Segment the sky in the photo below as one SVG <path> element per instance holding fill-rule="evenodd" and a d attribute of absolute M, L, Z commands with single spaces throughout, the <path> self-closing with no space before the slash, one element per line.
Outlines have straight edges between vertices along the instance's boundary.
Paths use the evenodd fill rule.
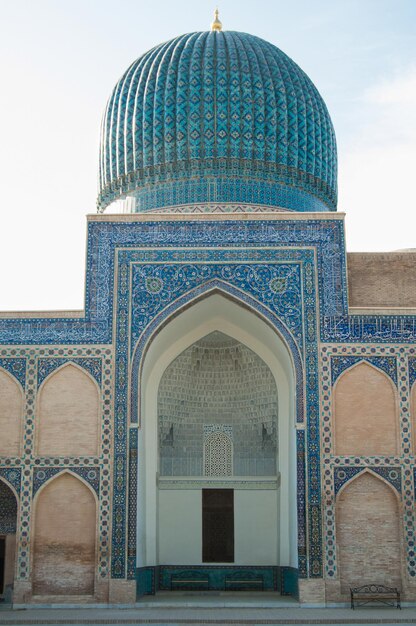
<path fill-rule="evenodd" d="M 202 0 L 27 0 L 0 0 L 0 311 L 25 310 L 80 310 L 84 305 L 86 215 L 96 211 L 99 131 L 102 113 L 113 86 L 131 62 L 153 46 L 183 33 L 209 29 L 216 4 Z M 388 251 L 416 247 L 416 205 L 414 185 L 416 178 L 416 0 L 407 0 L 256 0 L 217 0 L 224 29 L 249 32 L 275 44 L 299 64 L 317 86 L 328 107 L 337 135 L 339 163 L 339 210 L 346 213 L 347 251 Z"/>

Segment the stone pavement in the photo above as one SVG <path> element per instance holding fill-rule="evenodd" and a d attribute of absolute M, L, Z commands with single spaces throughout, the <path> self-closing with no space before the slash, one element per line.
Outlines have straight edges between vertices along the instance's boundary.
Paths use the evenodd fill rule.
<path fill-rule="evenodd" d="M 47 624 L 51 625 L 74 624 L 93 624 L 97 626 L 106 624 L 151 624 L 155 626 L 188 624 L 214 624 L 218 626 L 229 624 L 249 625 L 316 624 L 365 624 L 369 625 L 382 624 L 416 624 L 416 607 L 406 607 L 400 610 L 388 607 L 366 607 L 353 611 L 348 608 L 304 608 L 296 607 L 268 608 L 241 606 L 218 607 L 182 606 L 142 606 L 137 605 L 133 608 L 90 608 L 74 609 L 65 608 L 7 609 L 3 606 L 0 610 L 0 626 Z"/>

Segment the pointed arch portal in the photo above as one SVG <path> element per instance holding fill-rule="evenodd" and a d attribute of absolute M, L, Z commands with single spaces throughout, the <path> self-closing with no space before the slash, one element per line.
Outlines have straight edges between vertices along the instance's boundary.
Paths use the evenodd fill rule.
<path fill-rule="evenodd" d="M 145 355 L 140 365 L 136 383 L 141 388 L 131 389 L 140 399 L 138 403 L 132 402 L 132 422 L 139 421 L 138 454 L 138 500 L 141 504 L 137 512 L 137 566 L 144 567 L 175 563 L 183 565 L 199 565 L 203 563 L 201 542 L 202 532 L 202 508 L 200 504 L 204 480 L 183 480 L 180 487 L 176 489 L 179 479 L 176 475 L 171 482 L 161 479 L 158 422 L 158 394 L 163 376 L 171 364 L 190 347 L 213 333 L 221 333 L 251 352 L 269 371 L 276 387 L 278 452 L 276 476 L 258 478 L 256 486 L 243 490 L 233 476 L 224 481 L 217 478 L 206 487 L 234 487 L 235 501 L 235 565 L 277 565 L 297 567 L 297 527 L 296 430 L 296 376 L 292 352 L 278 333 L 256 313 L 225 294 L 215 291 L 183 308 L 156 330 L 148 344 L 140 352 Z M 245 486 L 255 477 L 245 476 Z M 239 517 L 239 511 L 246 513 Z M 257 513 L 250 516 L 251 510 Z"/>
<path fill-rule="evenodd" d="M 228 314 L 212 309 L 208 319 L 223 316 L 225 324 L 222 330 L 256 352 L 259 343 L 263 344 L 264 352 L 274 351 L 274 361 L 281 369 L 284 362 L 292 387 L 290 397 L 293 419 L 293 449 L 289 453 L 296 471 L 291 472 L 291 486 L 283 485 L 284 474 L 279 470 L 282 483 L 278 493 L 281 499 L 285 488 L 289 488 L 297 508 L 291 536 L 296 547 L 289 552 L 296 556 L 290 561 L 295 571 L 288 572 L 290 590 L 296 592 L 298 578 L 322 577 L 322 534 L 319 423 L 319 403 L 316 305 L 311 297 L 294 309 L 291 303 L 293 294 L 300 298 L 302 290 L 311 295 L 315 293 L 313 252 L 308 250 L 294 253 L 294 263 L 284 269 L 293 277 L 292 290 L 284 302 L 268 289 L 271 269 L 263 264 L 250 272 L 245 265 L 200 264 L 199 252 L 197 270 L 194 265 L 172 264 L 160 274 L 161 266 L 142 262 L 146 255 L 135 251 L 131 282 L 132 302 L 129 318 L 125 305 L 129 283 L 125 268 L 118 290 L 119 298 L 117 311 L 118 329 L 115 410 L 121 426 L 115 430 L 116 456 L 113 511 L 112 576 L 121 577 L 125 571 L 131 579 L 138 577 L 137 567 L 149 562 L 149 540 L 152 536 L 155 547 L 153 564 L 158 562 L 158 533 L 140 522 L 156 488 L 149 486 L 145 493 L 137 490 L 138 482 L 142 484 L 145 467 L 142 440 L 146 424 L 157 423 L 157 385 L 153 385 L 154 417 L 144 416 L 145 398 L 149 396 L 151 386 L 147 377 L 155 346 L 166 355 L 171 354 L 172 359 L 207 333 L 207 328 L 180 346 L 178 341 L 201 324 L 196 315 L 191 326 L 183 324 L 187 311 L 195 311 L 213 296 L 219 296 L 221 302 L 234 304 Z M 273 261 L 273 276 L 280 275 L 279 249 L 264 252 Z M 177 332 L 162 346 L 160 339 L 166 329 L 177 327 Z M 126 268 L 132 253 L 128 250 L 120 252 L 119 261 Z M 174 276 L 181 276 L 179 288 L 163 290 L 164 280 L 168 286 L 175 284 Z M 123 476 L 128 473 L 128 499 L 124 499 Z M 246 261 L 247 250 L 233 251 L 233 263 L 241 252 Z M 246 314 L 247 324 L 240 325 L 238 311 Z M 123 553 L 122 546 L 128 532 L 128 554 Z M 235 328 L 234 335 L 225 327 L 232 322 Z M 151 449 L 158 464 L 157 445 Z M 123 453 L 128 443 L 128 464 Z M 126 417 L 129 425 L 127 442 L 126 437 Z M 153 444 L 157 443 L 157 427 Z M 305 264 L 297 264 L 301 257 Z"/>

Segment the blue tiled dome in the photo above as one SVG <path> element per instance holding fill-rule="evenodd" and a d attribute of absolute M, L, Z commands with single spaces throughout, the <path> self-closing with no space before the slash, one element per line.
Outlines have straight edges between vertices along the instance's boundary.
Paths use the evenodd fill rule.
<path fill-rule="evenodd" d="M 113 90 L 103 118 L 100 154 L 100 187 L 98 206 L 101 211 L 115 200 L 131 196 L 135 198 L 135 211 L 141 211 L 199 202 L 258 204 L 298 211 L 321 211 L 336 210 L 337 178 L 336 142 L 333 127 L 325 103 L 309 78 L 291 59 L 275 46 L 253 35 L 229 31 L 188 33 L 156 47 L 143 55 L 130 66 Z"/>

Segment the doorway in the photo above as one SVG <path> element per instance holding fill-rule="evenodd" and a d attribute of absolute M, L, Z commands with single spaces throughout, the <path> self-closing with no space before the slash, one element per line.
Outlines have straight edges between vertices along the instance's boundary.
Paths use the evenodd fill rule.
<path fill-rule="evenodd" d="M 202 489 L 202 561 L 205 563 L 234 563 L 234 489 Z"/>

